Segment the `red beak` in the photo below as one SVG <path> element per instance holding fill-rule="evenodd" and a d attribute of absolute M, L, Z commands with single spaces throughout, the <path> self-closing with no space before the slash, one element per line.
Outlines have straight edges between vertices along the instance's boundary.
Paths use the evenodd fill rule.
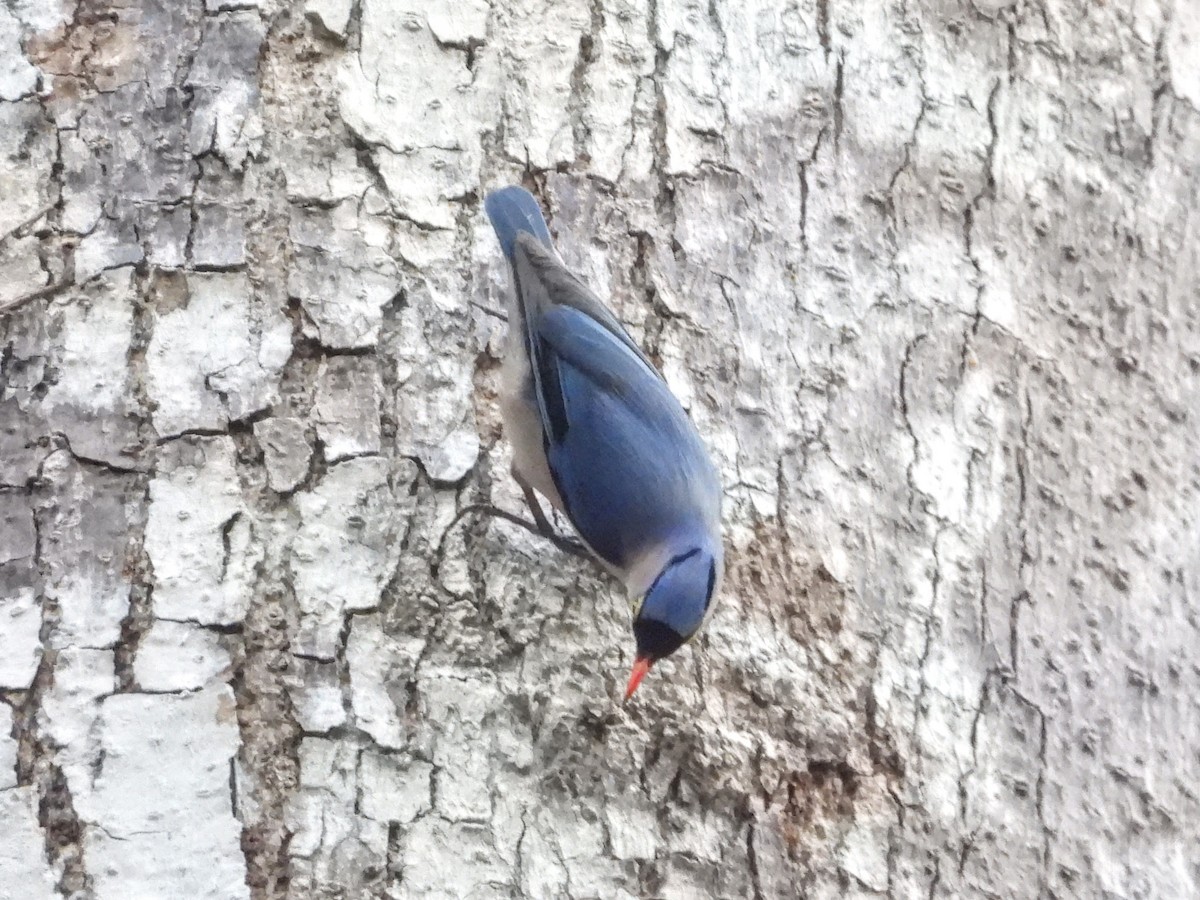
<path fill-rule="evenodd" d="M 641 682 L 649 671 L 653 664 L 653 659 L 639 655 L 635 660 L 630 678 L 627 687 L 624 700 L 628 701 L 637 689 Z"/>

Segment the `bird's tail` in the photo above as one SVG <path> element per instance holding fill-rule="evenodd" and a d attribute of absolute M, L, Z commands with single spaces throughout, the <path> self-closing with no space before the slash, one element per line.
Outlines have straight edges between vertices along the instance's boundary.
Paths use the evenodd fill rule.
<path fill-rule="evenodd" d="M 518 234 L 524 232 L 531 234 L 548 248 L 552 249 L 551 237 L 538 203 L 528 191 L 518 186 L 510 186 L 491 193 L 485 199 L 485 209 L 506 257 L 512 259 L 514 244 Z"/>

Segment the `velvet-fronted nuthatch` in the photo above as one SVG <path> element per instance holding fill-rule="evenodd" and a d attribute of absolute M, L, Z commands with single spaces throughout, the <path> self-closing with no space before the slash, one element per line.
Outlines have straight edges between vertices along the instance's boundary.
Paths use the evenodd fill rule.
<path fill-rule="evenodd" d="M 715 467 L 689 418 L 657 369 L 597 296 L 563 265 L 553 248 L 550 233 L 535 198 L 524 189 L 512 185 L 488 195 L 484 206 L 512 271 L 514 285 L 501 395 L 502 413 L 514 453 L 513 471 L 541 528 L 549 528 L 533 490 L 537 490 L 567 517 L 592 555 L 624 583 L 637 604 L 633 625 L 637 656 L 625 695 L 628 700 L 653 664 L 677 650 L 698 632 L 711 612 L 724 567 L 720 525 L 721 488 Z"/>

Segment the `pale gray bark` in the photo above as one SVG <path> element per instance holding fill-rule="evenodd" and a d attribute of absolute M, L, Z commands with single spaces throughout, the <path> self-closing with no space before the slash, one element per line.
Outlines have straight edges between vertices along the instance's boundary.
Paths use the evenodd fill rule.
<path fill-rule="evenodd" d="M 1200 895 L 1200 666 L 1200 496 L 1200 10 L 1194 1 L 971 3 L 384 0 L 7 2 L 0 20 L 0 895 L 36 898 L 309 897 L 1183 897 Z M 522 513 L 495 404 L 505 270 L 479 206 L 484 190 L 523 179 L 546 202 L 563 257 L 606 297 L 663 368 L 719 460 L 727 490 L 728 577 L 708 633 L 655 671 L 631 705 L 617 703 L 631 657 L 627 607 L 615 583 L 506 521 L 456 512 L 479 502 Z"/>

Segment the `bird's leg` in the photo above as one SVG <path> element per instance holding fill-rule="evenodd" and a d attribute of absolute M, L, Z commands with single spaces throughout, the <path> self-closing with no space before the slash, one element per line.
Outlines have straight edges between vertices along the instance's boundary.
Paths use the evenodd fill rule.
<path fill-rule="evenodd" d="M 581 542 L 558 534 L 542 509 L 533 488 L 513 469 L 512 475 L 522 489 L 527 503 L 538 527 L 539 533 L 561 550 L 569 554 L 585 558 L 590 558 L 590 554 Z"/>
<path fill-rule="evenodd" d="M 528 506 L 541 534 L 553 540 L 558 537 L 557 533 L 542 509 L 533 489 L 518 477 L 517 482 L 521 487 Z"/>

